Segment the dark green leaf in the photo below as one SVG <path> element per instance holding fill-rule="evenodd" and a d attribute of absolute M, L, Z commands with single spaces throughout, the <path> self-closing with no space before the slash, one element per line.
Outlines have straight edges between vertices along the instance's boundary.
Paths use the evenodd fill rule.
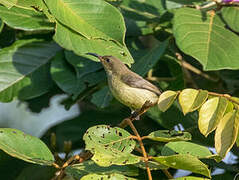
<path fill-rule="evenodd" d="M 35 97 L 47 92 L 51 86 L 50 84 L 45 87 L 40 86 L 37 84 L 40 78 L 49 76 L 47 68 L 42 67 L 47 64 L 51 58 L 60 49 L 55 43 L 47 42 L 42 42 L 38 40 L 31 39 L 29 40 L 20 40 L 14 43 L 12 46 L 2 49 L 0 53 L 0 88 L 0 101 L 6 102 L 11 101 L 14 97 L 19 96 L 21 99 L 21 90 L 23 90 L 22 98 Z M 43 79 L 41 83 L 45 85 L 47 79 Z M 28 96 L 26 91 L 30 93 Z M 25 90 L 22 88 L 29 88 Z"/>
<path fill-rule="evenodd" d="M 111 93 L 108 87 L 107 86 L 105 87 L 93 94 L 93 96 L 91 100 L 91 102 L 98 106 L 100 108 L 104 108 L 108 106 L 110 102 L 113 98 Z"/>

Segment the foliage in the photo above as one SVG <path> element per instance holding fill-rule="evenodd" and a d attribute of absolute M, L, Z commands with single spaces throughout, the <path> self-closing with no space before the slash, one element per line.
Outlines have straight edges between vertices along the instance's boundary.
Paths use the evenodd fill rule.
<path fill-rule="evenodd" d="M 211 172 L 217 167 L 225 169 L 224 176 L 233 177 L 239 170 L 235 164 L 226 164 L 221 161 L 230 150 L 239 157 L 238 148 L 233 145 L 239 145 L 239 101 L 238 97 L 239 41 L 239 11 L 237 2 L 195 0 L 191 1 L 163 0 L 113 0 L 0 0 L 0 102 L 9 102 L 17 99 L 23 102 L 28 102 L 30 111 L 39 112 L 49 105 L 50 98 L 57 94 L 64 94 L 68 97 L 62 102 L 68 110 L 74 103 L 79 105 L 81 111 L 80 116 L 55 125 L 41 139 L 28 135 L 18 129 L 0 128 L 0 147 L 1 151 L 0 172 L 4 179 L 29 179 L 34 172 L 35 179 L 136 179 L 172 179 L 176 169 L 189 170 L 191 175 L 175 179 L 202 179 L 211 178 Z M 133 121 L 136 119 L 129 111 L 113 98 L 107 85 L 106 76 L 102 66 L 95 57 L 86 55 L 89 52 L 104 55 L 113 55 L 129 66 L 132 70 L 161 87 L 163 92 L 159 97 L 157 105 L 146 110 L 144 106 L 138 113 L 143 114 L 140 121 Z M 215 147 L 216 155 L 209 151 L 208 147 Z M 75 149 L 81 149 L 81 154 L 73 155 Z M 8 166 L 15 167 L 9 170 Z M 66 157 L 61 157 L 62 152 Z"/>

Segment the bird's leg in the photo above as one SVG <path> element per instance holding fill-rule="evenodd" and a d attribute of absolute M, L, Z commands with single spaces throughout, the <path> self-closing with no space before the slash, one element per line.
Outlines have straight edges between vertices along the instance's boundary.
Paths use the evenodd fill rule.
<path fill-rule="evenodd" d="M 134 120 L 140 120 L 140 116 L 145 113 L 148 109 L 154 105 L 154 103 L 153 105 L 150 101 L 146 101 L 141 108 L 142 109 L 136 110 L 131 110 L 131 119 Z"/>

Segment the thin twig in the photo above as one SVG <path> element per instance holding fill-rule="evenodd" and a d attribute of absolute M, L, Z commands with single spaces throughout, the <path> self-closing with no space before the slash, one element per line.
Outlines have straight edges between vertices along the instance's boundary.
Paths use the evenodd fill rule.
<path fill-rule="evenodd" d="M 148 176 L 148 179 L 151 180 L 152 180 L 152 177 L 150 169 L 148 165 L 148 156 L 145 149 L 144 145 L 140 136 L 137 130 L 133 124 L 130 118 L 127 118 L 126 120 L 128 124 L 131 128 L 134 133 L 137 137 L 139 139 L 137 139 L 141 148 L 142 152 L 142 153 L 144 157 L 145 164 Z"/>
<path fill-rule="evenodd" d="M 223 97 L 227 98 L 228 100 L 238 105 L 239 105 L 239 102 L 233 99 L 232 98 L 229 94 L 221 94 L 213 92 L 208 92 L 209 95 Z"/>

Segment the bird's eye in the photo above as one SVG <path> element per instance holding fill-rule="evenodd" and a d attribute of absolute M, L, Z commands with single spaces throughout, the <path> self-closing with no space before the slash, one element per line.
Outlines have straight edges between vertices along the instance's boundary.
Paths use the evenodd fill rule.
<path fill-rule="evenodd" d="M 104 59 L 107 60 L 105 61 L 109 63 L 110 61 L 110 59 L 109 58 Z"/>

